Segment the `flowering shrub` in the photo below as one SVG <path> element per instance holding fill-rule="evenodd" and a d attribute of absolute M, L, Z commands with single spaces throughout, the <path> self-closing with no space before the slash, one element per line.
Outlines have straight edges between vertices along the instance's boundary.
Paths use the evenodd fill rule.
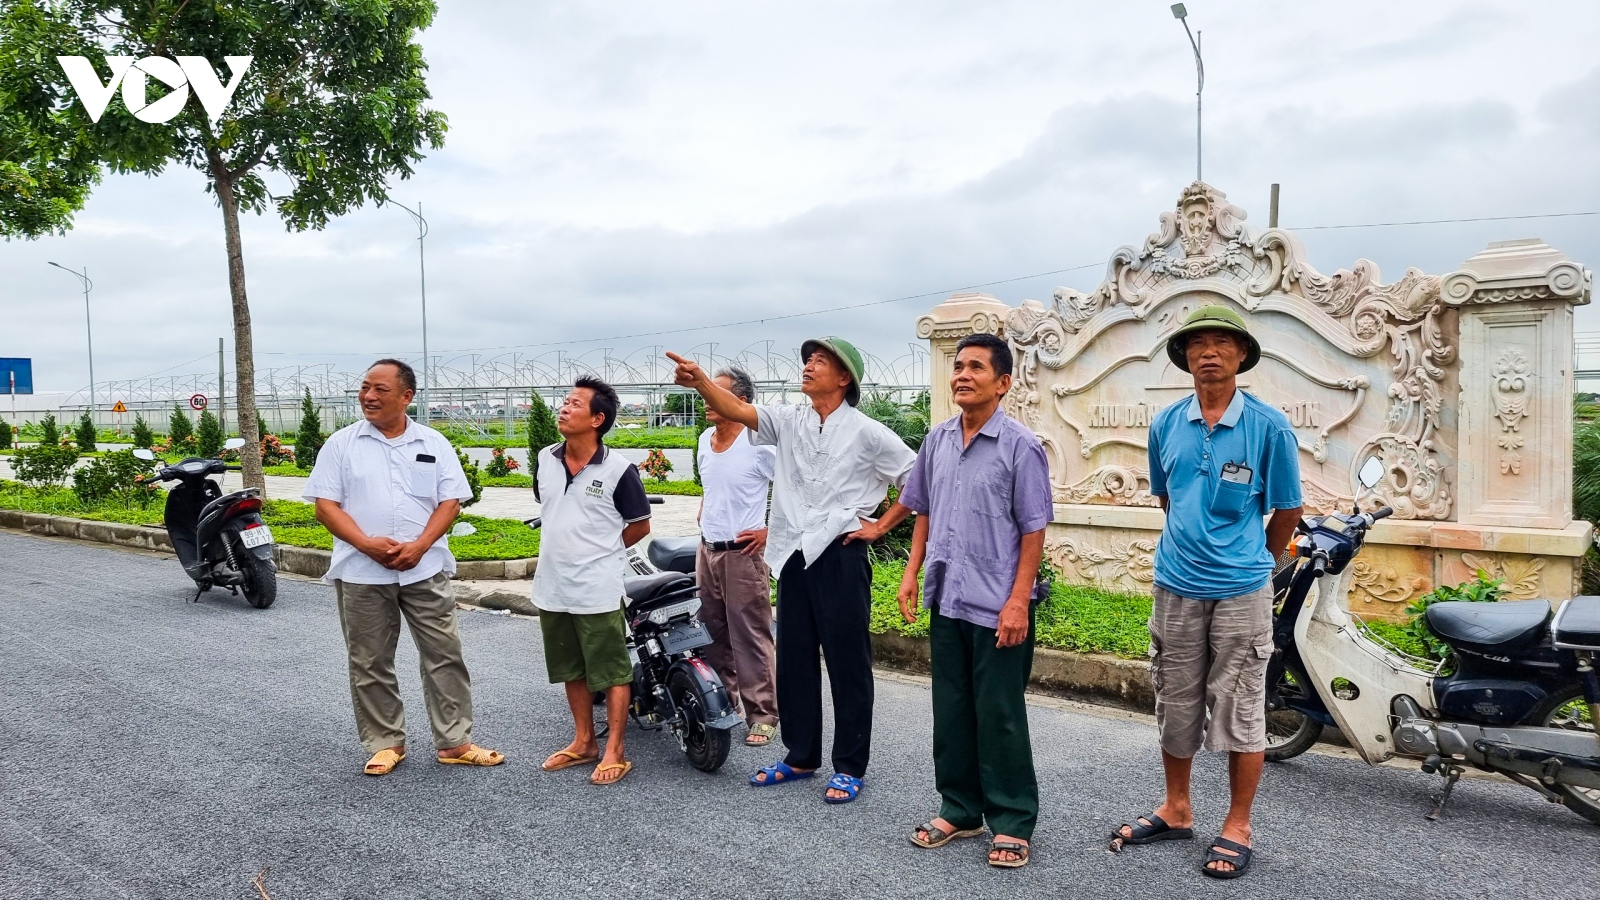
<path fill-rule="evenodd" d="M 276 435 L 269 433 L 264 435 L 261 441 L 261 457 L 263 466 L 291 465 L 295 463 L 295 457 L 293 449 L 284 445 Z"/>
<path fill-rule="evenodd" d="M 668 474 L 673 470 L 673 465 L 665 456 L 661 449 L 651 449 L 645 461 L 639 465 L 640 470 L 658 481 L 663 482 L 667 480 Z"/>
<path fill-rule="evenodd" d="M 491 458 L 485 467 L 485 472 L 488 476 L 497 478 L 504 477 L 521 468 L 520 463 L 514 458 L 507 455 L 504 448 L 495 448 L 492 452 Z"/>
<path fill-rule="evenodd" d="M 198 454 L 198 446 L 197 439 L 191 434 L 175 439 L 169 438 L 153 442 L 151 449 L 158 456 L 178 455 L 185 456 L 192 456 Z"/>

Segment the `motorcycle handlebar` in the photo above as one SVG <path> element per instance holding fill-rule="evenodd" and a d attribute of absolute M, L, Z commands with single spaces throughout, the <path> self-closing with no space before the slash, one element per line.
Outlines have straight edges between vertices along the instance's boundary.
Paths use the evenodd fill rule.
<path fill-rule="evenodd" d="M 542 517 L 535 517 L 533 518 L 523 520 L 525 525 L 532 529 L 539 529 L 542 525 Z"/>
<path fill-rule="evenodd" d="M 1370 514 L 1374 522 L 1392 515 L 1394 511 L 1391 507 L 1385 506 Z"/>
<path fill-rule="evenodd" d="M 242 471 L 242 466 L 238 465 L 228 465 L 224 467 L 228 471 Z"/>

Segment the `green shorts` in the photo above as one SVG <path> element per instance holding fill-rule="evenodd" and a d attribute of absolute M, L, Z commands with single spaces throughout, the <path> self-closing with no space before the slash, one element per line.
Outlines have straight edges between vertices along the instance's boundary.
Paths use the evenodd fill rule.
<path fill-rule="evenodd" d="M 551 683 L 586 682 L 589 690 L 598 691 L 632 682 L 632 665 L 626 646 L 624 615 L 620 607 L 610 613 L 582 614 L 541 610 L 538 616 L 543 635 L 548 674 Z"/>

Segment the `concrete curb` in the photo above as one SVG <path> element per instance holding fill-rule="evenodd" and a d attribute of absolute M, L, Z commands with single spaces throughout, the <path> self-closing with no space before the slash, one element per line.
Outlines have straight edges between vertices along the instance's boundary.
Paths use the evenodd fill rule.
<path fill-rule="evenodd" d="M 1036 647 L 1029 687 L 1036 691 L 1095 699 L 1146 712 L 1154 711 L 1155 697 L 1149 662 L 1142 660 L 1130 660 L 1102 654 L 1086 654 Z M 877 665 L 925 674 L 930 672 L 929 644 L 926 638 L 914 638 L 891 632 L 871 634 L 875 661 Z"/>
<path fill-rule="evenodd" d="M 0 527 L 16 529 L 37 534 L 172 553 L 173 547 L 164 527 L 135 525 L 0 509 Z M 458 561 L 456 578 L 478 580 L 527 580 L 536 568 L 537 558 L 512 560 Z M 275 557 L 280 572 L 314 578 L 322 578 L 331 563 L 331 551 L 278 544 L 275 548 Z"/>

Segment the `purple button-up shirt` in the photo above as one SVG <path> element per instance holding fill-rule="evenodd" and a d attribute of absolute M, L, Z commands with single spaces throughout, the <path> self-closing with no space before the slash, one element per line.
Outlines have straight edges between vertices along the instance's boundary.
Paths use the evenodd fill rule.
<path fill-rule="evenodd" d="M 1053 514 L 1048 462 L 1040 441 L 1030 430 L 998 409 L 968 445 L 964 446 L 960 414 L 931 429 L 919 452 L 898 502 L 929 519 L 924 582 L 924 605 L 939 614 L 996 629 L 1000 611 L 1009 598 L 1017 576 L 1022 536 L 1045 528 Z"/>

